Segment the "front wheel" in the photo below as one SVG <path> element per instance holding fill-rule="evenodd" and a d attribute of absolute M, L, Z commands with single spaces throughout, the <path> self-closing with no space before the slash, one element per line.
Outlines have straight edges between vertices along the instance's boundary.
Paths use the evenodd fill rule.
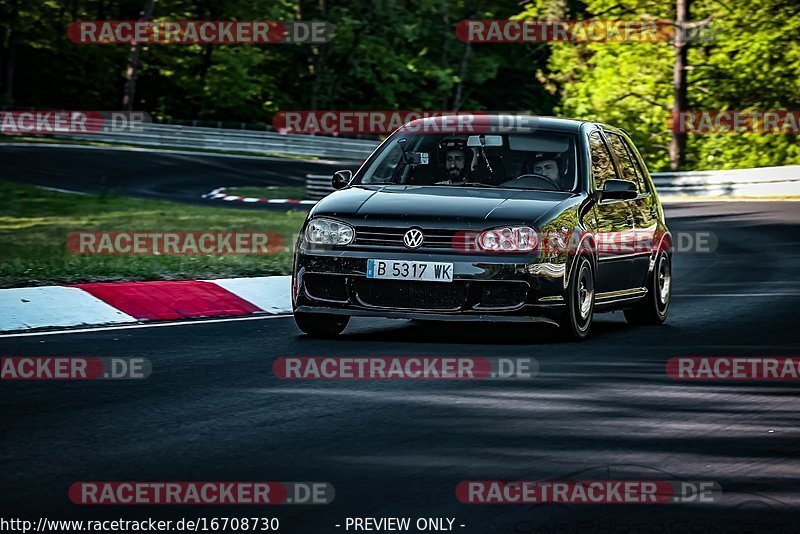
<path fill-rule="evenodd" d="M 338 336 L 347 327 L 350 317 L 343 315 L 304 313 L 295 312 L 294 317 L 295 323 L 300 330 L 309 336 L 325 338 Z"/>
<path fill-rule="evenodd" d="M 575 259 L 577 263 L 574 275 L 569 284 L 567 295 L 566 312 L 560 324 L 563 336 L 568 339 L 577 341 L 587 339 L 591 332 L 593 310 L 595 299 L 595 278 L 592 263 L 588 256 L 582 255 Z"/>
<path fill-rule="evenodd" d="M 667 317 L 670 305 L 672 284 L 671 269 L 671 255 L 664 251 L 660 251 L 656 260 L 653 273 L 648 278 L 648 295 L 633 308 L 624 310 L 625 317 L 629 324 L 636 325 L 656 325 L 664 323 Z"/>

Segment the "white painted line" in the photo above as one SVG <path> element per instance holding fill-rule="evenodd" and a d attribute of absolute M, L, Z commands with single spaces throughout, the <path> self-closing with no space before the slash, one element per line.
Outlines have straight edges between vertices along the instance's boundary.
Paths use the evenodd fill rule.
<path fill-rule="evenodd" d="M 70 194 L 80 195 L 84 196 L 88 196 L 90 194 L 84 192 L 57 188 L 53 187 L 41 186 L 33 186 L 41 189 L 56 192 Z"/>
<path fill-rule="evenodd" d="M 0 291 L 0 331 L 9 331 L 48 327 L 63 327 L 115 323 L 136 322 L 136 319 L 120 311 L 85 291 L 74 287 L 46 286 L 38 287 L 8 289 Z"/>
<path fill-rule="evenodd" d="M 152 323 L 121 325 L 104 326 L 88 328 L 80 328 L 51 331 L 31 332 L 8 334 L 0 334 L 0 339 L 4 338 L 29 337 L 70 334 L 132 329 L 147 328 L 155 328 L 190 325 L 198 325 L 210 323 L 217 323 L 271 319 L 286 318 L 293 316 L 290 314 L 282 314 L 278 315 L 260 315 L 215 319 L 205 319 L 187 320 L 159 323 Z"/>
<path fill-rule="evenodd" d="M 268 276 L 270 277 L 241 278 L 210 280 L 204 280 L 215 284 L 269 313 L 287 313 L 292 311 L 291 296 L 291 276 Z"/>

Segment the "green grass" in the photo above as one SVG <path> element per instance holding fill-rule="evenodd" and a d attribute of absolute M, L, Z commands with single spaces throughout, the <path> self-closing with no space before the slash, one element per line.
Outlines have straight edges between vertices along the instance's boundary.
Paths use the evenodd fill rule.
<path fill-rule="evenodd" d="M 292 256 L 291 249 L 305 216 L 305 212 L 291 211 L 287 213 L 194 206 L 164 201 L 146 200 L 116 196 L 87 196 L 58 193 L 0 180 L 0 287 L 13 287 L 97 281 L 136 280 L 167 280 L 287 274 L 291 271 Z M 288 248 L 281 253 L 270 255 L 80 255 L 67 251 L 66 242 L 68 234 L 80 231 L 265 231 L 282 233 Z"/>
<path fill-rule="evenodd" d="M 226 188 L 224 192 L 230 195 L 236 195 L 244 197 L 250 197 L 272 199 L 294 199 L 299 200 L 306 199 L 306 192 L 305 187 L 299 186 L 275 186 L 273 187 L 234 187 Z"/>

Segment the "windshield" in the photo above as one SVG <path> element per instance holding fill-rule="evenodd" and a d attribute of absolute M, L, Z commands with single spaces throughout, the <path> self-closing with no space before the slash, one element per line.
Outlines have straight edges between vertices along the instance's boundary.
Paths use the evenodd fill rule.
<path fill-rule="evenodd" d="M 516 133 L 473 135 L 396 133 L 384 145 L 356 183 L 365 184 L 432 185 L 450 187 L 468 186 L 561 191 L 574 191 L 577 185 L 575 135 L 539 131 L 535 133 Z"/>

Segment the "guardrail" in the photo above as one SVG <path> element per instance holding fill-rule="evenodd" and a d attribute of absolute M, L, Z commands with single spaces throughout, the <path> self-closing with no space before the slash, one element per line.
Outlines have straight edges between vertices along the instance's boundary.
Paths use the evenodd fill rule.
<path fill-rule="evenodd" d="M 48 137 L 86 141 L 96 141 L 123 145 L 262 155 L 284 155 L 328 158 L 351 161 L 364 161 L 378 145 L 377 141 L 315 135 L 288 134 L 266 131 L 201 127 L 163 124 L 142 124 L 139 131 L 101 131 L 83 134 L 69 133 L 50 133 Z M 787 166 L 718 171 L 696 171 L 652 173 L 658 191 L 665 196 L 800 196 L 800 165 Z M 308 177 L 307 190 L 311 199 L 319 199 L 332 192 L 329 177 Z"/>
<path fill-rule="evenodd" d="M 276 155 L 307 156 L 360 161 L 366 159 L 379 144 L 375 141 L 312 135 L 282 134 L 275 132 L 234 129 L 226 129 L 158 124 L 143 124 L 140 131 L 106 131 L 82 134 L 70 133 L 52 133 L 47 136 L 62 139 L 102 142 L 131 146 L 169 148 L 209 151 L 231 152 L 258 155 Z"/>
<path fill-rule="evenodd" d="M 776 196 L 800 196 L 800 165 L 792 166 L 773 167 L 717 171 L 698 171 L 651 173 L 659 195 L 670 196 L 740 197 L 745 196 L 759 197 Z M 306 184 L 308 198 L 318 200 L 333 192 L 330 175 L 307 175 Z"/>
<path fill-rule="evenodd" d="M 800 196 L 800 165 L 731 170 L 653 173 L 652 176 L 659 193 L 666 196 L 687 196 L 732 197 L 751 196 L 755 197 L 776 196 Z"/>
<path fill-rule="evenodd" d="M 319 200 L 323 198 L 334 191 L 332 184 L 332 176 L 328 175 L 320 175 L 308 174 L 306 177 L 306 195 L 308 199 L 315 200 Z"/>

